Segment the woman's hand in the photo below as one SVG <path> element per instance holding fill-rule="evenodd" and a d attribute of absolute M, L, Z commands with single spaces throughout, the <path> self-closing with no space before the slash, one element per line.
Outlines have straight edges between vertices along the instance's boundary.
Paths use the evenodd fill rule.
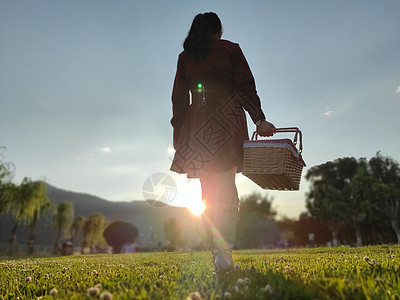
<path fill-rule="evenodd" d="M 262 136 L 266 136 L 268 137 L 273 135 L 276 131 L 276 130 L 275 126 L 271 123 L 267 121 L 263 121 L 260 125 L 257 126 L 256 130 L 258 134 L 258 135 Z"/>

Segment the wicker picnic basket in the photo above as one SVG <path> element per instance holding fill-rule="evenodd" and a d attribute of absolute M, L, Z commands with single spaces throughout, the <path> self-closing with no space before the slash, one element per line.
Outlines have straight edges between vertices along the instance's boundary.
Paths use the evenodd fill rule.
<path fill-rule="evenodd" d="M 276 133 L 289 132 L 294 132 L 295 134 L 293 141 L 289 139 L 278 139 L 258 140 L 258 134 L 254 132 L 251 140 L 245 141 L 243 145 L 244 151 L 244 161 L 242 173 L 258 185 L 264 189 L 277 190 L 298 190 L 301 176 L 302 170 L 305 165 L 301 155 L 302 151 L 302 135 L 300 130 L 296 127 L 288 128 L 277 128 Z M 298 149 L 296 148 L 298 137 L 299 139 L 299 145 Z"/>

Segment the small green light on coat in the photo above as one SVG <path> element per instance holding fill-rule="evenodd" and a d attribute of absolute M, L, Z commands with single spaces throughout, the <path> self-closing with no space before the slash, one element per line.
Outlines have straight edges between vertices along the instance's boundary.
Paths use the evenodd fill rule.
<path fill-rule="evenodd" d="M 198 88 L 202 88 L 204 86 L 200 83 L 196 86 L 198 86 Z"/>

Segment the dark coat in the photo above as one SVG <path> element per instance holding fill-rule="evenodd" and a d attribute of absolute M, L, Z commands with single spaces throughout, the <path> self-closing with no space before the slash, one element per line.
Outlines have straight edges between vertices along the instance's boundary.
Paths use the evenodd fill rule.
<path fill-rule="evenodd" d="M 173 115 L 171 122 L 174 130 L 173 139 L 176 152 L 170 170 L 180 173 L 187 173 L 189 177 L 201 177 L 206 175 L 210 172 L 218 172 L 230 170 L 235 166 L 241 171 L 243 157 L 243 141 L 248 140 L 247 124 L 244 109 L 249 113 L 254 123 L 265 118 L 256 90 L 253 76 L 246 60 L 238 44 L 225 40 L 214 38 L 210 46 L 209 52 L 204 60 L 200 63 L 196 63 L 193 58 L 184 51 L 179 55 L 177 70 L 172 93 Z"/>

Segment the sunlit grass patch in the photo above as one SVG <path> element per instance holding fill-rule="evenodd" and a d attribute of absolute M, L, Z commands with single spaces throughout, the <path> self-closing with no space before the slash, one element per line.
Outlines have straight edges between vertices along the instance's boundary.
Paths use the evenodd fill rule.
<path fill-rule="evenodd" d="M 114 255 L 96 255 L 6 260 L 0 261 L 0 299 L 38 299 L 123 299 L 398 299 L 400 295 L 400 287 L 398 280 L 400 261 L 399 247 L 394 245 L 357 248 L 327 248 L 279 250 L 234 251 L 235 270 L 229 273 L 214 273 L 210 252 L 182 253 L 141 253 Z"/>

